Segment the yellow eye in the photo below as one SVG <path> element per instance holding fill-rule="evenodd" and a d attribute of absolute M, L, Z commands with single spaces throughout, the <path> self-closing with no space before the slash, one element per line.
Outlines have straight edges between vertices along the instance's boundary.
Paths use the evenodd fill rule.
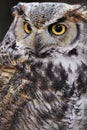
<path fill-rule="evenodd" d="M 51 32 L 55 35 L 59 36 L 64 34 L 66 31 L 66 26 L 62 24 L 54 24 L 52 25 L 51 26 Z"/>
<path fill-rule="evenodd" d="M 28 24 L 30 23 L 24 22 L 24 31 L 28 34 L 32 33 L 31 32 L 31 26 Z"/>

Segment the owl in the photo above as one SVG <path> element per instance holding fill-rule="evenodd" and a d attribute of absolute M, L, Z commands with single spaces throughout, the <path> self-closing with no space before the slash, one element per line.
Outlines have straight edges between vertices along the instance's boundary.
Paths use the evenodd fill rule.
<path fill-rule="evenodd" d="M 70 5 L 66 3 L 56 3 L 52 2 L 44 3 L 23 3 L 21 2 L 12 8 L 12 15 L 15 17 L 9 29 L 0 45 L 0 130 L 87 130 L 87 7 L 85 4 L 79 5 Z"/>

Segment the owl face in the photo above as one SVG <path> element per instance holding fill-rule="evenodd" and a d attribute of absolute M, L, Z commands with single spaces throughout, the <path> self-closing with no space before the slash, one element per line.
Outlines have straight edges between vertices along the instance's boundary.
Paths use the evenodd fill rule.
<path fill-rule="evenodd" d="M 11 43 L 13 48 L 12 50 L 13 52 L 16 48 L 18 50 L 20 47 L 20 52 L 24 51 L 25 50 L 21 48 L 26 48 L 31 50 L 31 51 L 35 53 L 36 56 L 40 57 L 44 57 L 51 52 L 52 55 L 54 51 L 55 50 L 60 51 L 62 48 L 62 51 L 68 50 L 69 51 L 76 46 L 77 46 L 78 43 L 78 41 L 80 46 L 82 42 L 85 41 L 86 37 L 87 37 L 85 32 L 87 31 L 86 28 L 87 24 L 86 26 L 85 19 L 86 19 L 85 12 L 81 6 L 82 5 L 70 5 L 62 3 L 20 3 L 16 6 L 14 6 L 13 10 L 14 20 L 13 24 L 14 23 L 10 29 L 12 32 L 13 38 L 10 43 Z"/>

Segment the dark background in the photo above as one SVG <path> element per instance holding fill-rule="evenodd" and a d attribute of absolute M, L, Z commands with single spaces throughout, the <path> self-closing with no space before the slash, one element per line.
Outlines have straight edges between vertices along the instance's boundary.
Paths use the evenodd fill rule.
<path fill-rule="evenodd" d="M 22 0 L 0 0 L 0 42 L 1 42 L 5 34 L 9 28 L 10 25 L 13 19 L 12 15 L 11 14 L 11 10 L 12 6 L 16 5 L 17 3 L 21 1 L 22 2 L 65 2 L 71 4 L 84 3 L 85 1 L 85 4 L 87 0 L 50 0 L 48 1 L 49 0 L 45 1 L 37 0 L 39 1 L 31 0 L 24 0 L 26 1 Z"/>

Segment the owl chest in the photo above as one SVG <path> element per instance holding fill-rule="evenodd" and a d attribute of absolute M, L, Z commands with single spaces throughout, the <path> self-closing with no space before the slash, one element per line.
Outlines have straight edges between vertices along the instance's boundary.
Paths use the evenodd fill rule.
<path fill-rule="evenodd" d="M 28 128 L 27 129 L 31 130 L 33 129 L 40 130 L 38 129 L 45 130 L 70 130 L 85 130 L 87 122 L 86 113 L 87 106 L 85 105 L 87 104 L 86 99 L 86 93 L 84 94 L 83 95 L 82 90 L 86 88 L 85 83 L 86 83 L 85 78 L 84 78 L 83 82 L 79 82 L 78 77 L 82 78 L 82 73 L 79 73 L 79 76 L 74 79 L 73 77 L 74 84 L 75 83 L 78 81 L 78 84 L 73 85 L 69 85 L 69 83 L 67 83 L 68 79 L 68 74 L 65 70 L 61 65 L 57 66 L 53 66 L 52 62 L 50 63 L 45 67 L 43 66 L 41 62 L 39 62 L 37 63 L 32 65 L 31 67 L 31 71 L 29 79 L 31 82 L 28 87 L 29 89 L 29 94 L 30 94 L 32 98 L 31 102 L 28 102 L 24 109 L 23 113 L 22 114 L 20 118 L 19 116 L 19 122 L 16 126 L 21 129 L 24 126 Z M 54 72 L 53 74 L 53 70 L 55 70 Z M 22 125 L 19 124 L 23 124 L 23 126 Z M 25 123 L 24 121 L 25 119 Z"/>
<path fill-rule="evenodd" d="M 27 104 L 24 108 L 23 112 L 19 118 L 19 122 L 16 124 L 15 129 L 21 129 L 25 130 L 26 127 L 26 130 L 33 130 L 31 129 L 40 130 L 38 129 L 45 130 L 63 130 L 86 130 L 87 124 L 86 126 L 87 118 L 87 107 L 84 106 L 84 103 L 81 103 L 81 100 L 77 101 L 74 100 L 70 102 L 67 103 L 68 107 L 67 111 L 63 112 L 65 111 L 59 110 L 61 109 L 61 105 L 55 102 L 55 105 L 54 103 L 50 104 L 44 101 L 39 92 L 39 95 L 36 96 L 40 96 L 40 97 L 28 103 Z M 83 110 L 83 106 L 85 107 Z M 25 127 L 25 128 L 22 127 L 26 126 Z M 58 104 L 58 108 L 57 106 Z"/>

